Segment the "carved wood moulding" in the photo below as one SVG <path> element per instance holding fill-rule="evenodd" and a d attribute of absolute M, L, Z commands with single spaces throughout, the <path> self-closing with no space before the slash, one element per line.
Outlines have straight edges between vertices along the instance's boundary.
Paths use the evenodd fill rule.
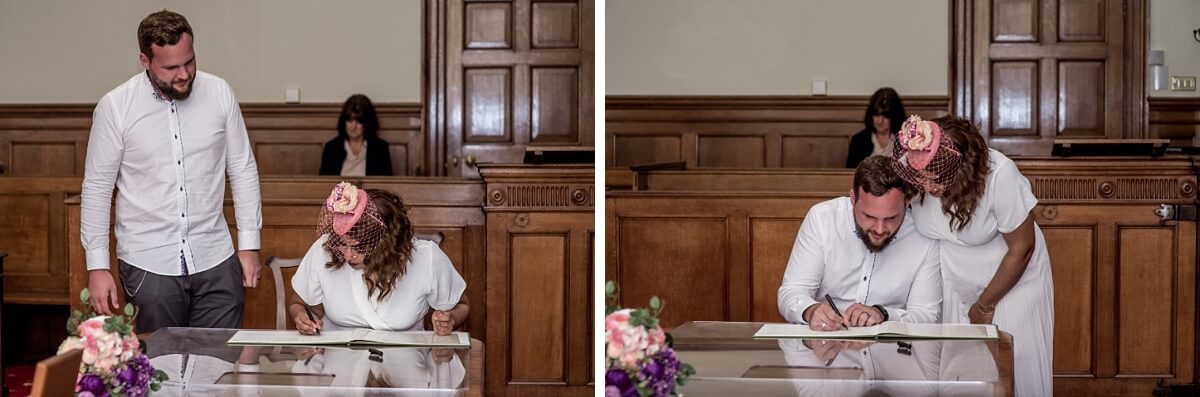
<path fill-rule="evenodd" d="M 594 168 L 593 164 L 551 165 L 515 165 L 481 164 L 479 169 L 487 190 L 484 205 L 485 211 L 493 212 L 510 211 L 593 211 L 595 191 Z"/>
<path fill-rule="evenodd" d="M 1133 201 L 1156 201 L 1193 200 L 1196 193 L 1196 178 L 1176 177 L 1146 177 L 1086 177 L 1081 178 L 1065 177 L 1031 177 L 1030 179 L 1035 196 L 1042 200 L 1110 200 Z"/>

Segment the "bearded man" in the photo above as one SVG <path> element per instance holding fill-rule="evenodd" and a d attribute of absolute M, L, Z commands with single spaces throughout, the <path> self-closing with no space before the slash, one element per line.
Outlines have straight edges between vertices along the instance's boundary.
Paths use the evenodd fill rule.
<path fill-rule="evenodd" d="M 942 296 L 942 282 L 937 242 L 920 235 L 905 219 L 913 192 L 893 170 L 889 157 L 871 155 L 857 167 L 850 195 L 818 203 L 809 210 L 797 235 L 777 297 L 780 313 L 789 322 L 809 325 L 812 330 L 831 331 L 847 326 L 870 326 L 888 320 L 915 323 L 935 323 L 939 321 Z M 838 307 L 831 307 L 829 301 Z"/>

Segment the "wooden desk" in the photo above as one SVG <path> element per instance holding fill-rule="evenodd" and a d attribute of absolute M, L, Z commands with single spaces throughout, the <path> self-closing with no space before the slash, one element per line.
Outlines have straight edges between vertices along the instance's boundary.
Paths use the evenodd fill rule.
<path fill-rule="evenodd" d="M 754 340 L 753 335 L 763 323 L 694 321 L 683 324 L 671 332 L 679 359 L 697 369 L 680 393 L 688 396 L 749 395 L 799 395 L 803 396 L 862 395 L 869 391 L 886 391 L 885 395 L 963 395 L 1012 396 L 1014 390 L 1012 368 L 1012 336 L 1001 331 L 1001 340 L 985 341 L 978 340 L 910 341 L 911 347 L 902 352 L 896 341 L 863 341 L 869 343 L 844 350 L 830 360 L 818 356 L 798 339 L 778 340 Z"/>
<path fill-rule="evenodd" d="M 306 347 L 284 346 L 245 347 L 228 346 L 224 343 L 238 331 L 230 329 L 165 328 L 142 337 L 147 345 L 152 364 L 170 376 L 163 389 L 184 388 L 191 393 L 223 395 L 231 391 L 252 389 L 267 390 L 272 394 L 293 394 L 297 392 L 315 392 L 319 394 L 342 394 L 349 391 L 375 396 L 405 395 L 454 396 L 481 396 L 484 385 L 483 365 L 485 346 L 482 341 L 472 338 L 470 349 L 455 349 L 447 362 L 436 361 L 430 348 L 393 347 L 379 348 L 382 359 L 375 361 L 367 350 L 329 347 L 311 356 L 300 354 Z M 257 368 L 247 368 L 242 361 L 259 363 Z"/>

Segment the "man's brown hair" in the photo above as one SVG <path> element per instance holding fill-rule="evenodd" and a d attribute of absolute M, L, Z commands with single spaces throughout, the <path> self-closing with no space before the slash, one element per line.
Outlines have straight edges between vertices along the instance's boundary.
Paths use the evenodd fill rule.
<path fill-rule="evenodd" d="M 154 59 L 151 49 L 153 45 L 162 46 L 178 44 L 184 32 L 194 37 L 192 29 L 185 17 L 177 13 L 165 9 L 149 15 L 141 21 L 137 32 L 140 51 L 150 59 Z"/>
<path fill-rule="evenodd" d="M 853 190 L 856 198 L 860 189 L 874 196 L 881 196 L 891 189 L 898 189 L 903 192 L 906 198 L 912 198 L 916 191 L 897 175 L 892 167 L 890 158 L 878 155 L 872 155 L 860 163 L 855 172 L 853 183 Z"/>

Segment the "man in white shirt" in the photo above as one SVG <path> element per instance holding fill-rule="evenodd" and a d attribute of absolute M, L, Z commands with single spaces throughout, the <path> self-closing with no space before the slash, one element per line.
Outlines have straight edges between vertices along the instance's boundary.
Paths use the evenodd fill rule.
<path fill-rule="evenodd" d="M 831 331 L 846 326 L 870 326 L 887 320 L 920 323 L 939 322 L 942 287 L 937 241 L 922 237 L 905 219 L 912 192 L 892 170 L 889 158 L 873 155 L 862 162 L 856 170 L 850 196 L 837 198 L 814 205 L 809 211 L 797 235 L 777 297 L 780 312 L 789 322 L 809 325 L 814 330 Z M 826 294 L 838 308 L 827 303 Z"/>
<path fill-rule="evenodd" d="M 238 104 L 230 86 L 217 76 L 197 71 L 192 30 L 184 16 L 165 10 L 148 15 L 138 26 L 140 61 L 145 70 L 106 94 L 96 105 L 88 145 L 81 205 L 81 238 L 86 257 L 92 308 L 102 314 L 111 314 L 117 306 L 117 292 L 110 271 L 109 232 L 113 190 L 116 186 L 115 229 L 119 270 L 126 299 L 138 308 L 137 331 L 148 332 L 168 326 L 240 328 L 245 287 L 255 287 L 259 276 L 261 204 L 256 163 Z M 223 211 L 226 173 L 229 179 L 233 196 L 239 251 L 235 252 Z"/>

